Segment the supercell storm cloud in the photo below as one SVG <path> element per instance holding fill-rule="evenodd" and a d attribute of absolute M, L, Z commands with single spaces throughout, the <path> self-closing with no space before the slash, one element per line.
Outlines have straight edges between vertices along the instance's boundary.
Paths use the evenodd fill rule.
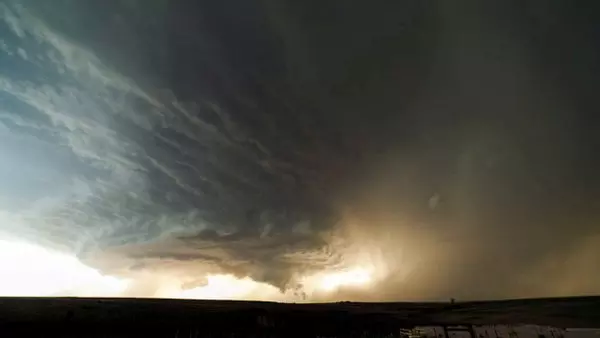
<path fill-rule="evenodd" d="M 550 296 L 600 292 L 598 208 L 597 99 L 600 55 L 593 11 L 583 12 L 566 3 L 526 5 L 517 1 L 485 4 L 463 0 L 456 4 L 404 1 L 357 4 L 340 1 L 74 1 L 1 0 L 0 6 L 0 232 L 4 238 L 18 239 L 73 256 L 100 272 L 121 278 L 140 277 L 127 292 L 137 296 L 155 296 L 163 278 L 176 280 L 181 290 L 192 289 L 223 277 L 267 284 L 270 292 L 254 298 L 275 299 L 278 292 L 290 292 L 300 299 L 371 299 L 375 300 Z M 310 294 L 311 277 L 320 279 L 322 294 Z M 341 287 L 347 279 L 369 288 Z"/>
<path fill-rule="evenodd" d="M 42 8 L 16 2 L 3 3 L 3 63 L 2 94 L 3 230 L 70 250 L 82 257 L 116 247 L 154 243 L 167 238 L 174 240 L 177 246 L 129 254 L 139 267 L 144 259 L 154 260 L 197 261 L 282 287 L 287 285 L 292 270 L 335 263 L 335 256 L 327 249 L 322 232 L 330 231 L 336 220 L 331 207 L 325 202 L 327 178 L 318 171 L 321 134 L 308 126 L 310 116 L 282 113 L 285 102 L 271 102 L 277 106 L 262 111 L 261 103 L 232 97 L 230 103 L 218 93 L 245 95 L 230 84 L 225 66 L 219 66 L 219 55 L 206 55 L 206 68 L 214 72 L 213 79 L 198 71 L 198 85 L 210 85 L 212 92 L 199 87 L 193 101 L 179 100 L 169 87 L 155 89 L 124 75 L 102 60 L 90 49 L 51 27 L 35 13 Z M 178 42 L 156 40 L 153 52 Z M 197 72 L 192 66 L 180 72 Z M 336 161 L 334 152 L 326 160 Z M 55 10 L 75 10 L 66 6 Z M 264 129 L 251 129 L 255 123 Z"/>

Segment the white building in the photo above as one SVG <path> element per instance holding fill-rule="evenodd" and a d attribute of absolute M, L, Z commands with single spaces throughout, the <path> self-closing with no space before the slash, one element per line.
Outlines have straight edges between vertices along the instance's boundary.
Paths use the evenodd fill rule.
<path fill-rule="evenodd" d="M 471 326 L 476 337 L 471 337 L 471 327 L 449 326 L 446 329 L 449 338 L 600 338 L 600 329 L 564 329 L 547 326 L 529 325 L 485 325 L 483 326 Z M 407 330 L 406 335 L 412 338 L 416 337 L 437 338 L 446 338 L 443 326 L 424 326 L 422 327 L 417 327 L 413 330 Z"/>

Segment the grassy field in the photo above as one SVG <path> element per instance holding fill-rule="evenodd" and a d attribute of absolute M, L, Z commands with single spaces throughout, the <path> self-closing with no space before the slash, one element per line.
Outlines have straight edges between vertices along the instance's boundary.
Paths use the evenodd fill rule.
<path fill-rule="evenodd" d="M 351 302 L 316 304 L 291 304 L 264 302 L 138 299 L 48 298 L 0 298 L 0 328 L 16 334 L 38 334 L 36 330 L 41 330 L 47 334 L 52 332 L 65 336 L 130 336 L 163 333 L 168 336 L 176 332 L 185 332 L 185 337 L 209 333 L 213 338 L 226 331 L 231 336 L 305 337 L 310 336 L 354 336 L 359 333 L 369 332 L 371 336 L 383 336 L 398 332 L 399 328 L 419 325 L 504 324 L 528 324 L 549 325 L 557 327 L 600 327 L 600 297 L 534 299 L 445 303 L 355 303 Z"/>

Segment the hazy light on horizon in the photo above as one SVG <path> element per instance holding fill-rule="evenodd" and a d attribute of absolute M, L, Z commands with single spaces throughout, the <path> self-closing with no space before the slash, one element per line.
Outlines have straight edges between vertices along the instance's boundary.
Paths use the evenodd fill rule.
<path fill-rule="evenodd" d="M 367 269 L 363 268 L 357 268 L 351 270 L 327 274 L 323 277 L 320 285 L 322 289 L 326 291 L 330 291 L 335 290 L 343 286 L 365 286 L 371 282 L 371 273 Z"/>
<path fill-rule="evenodd" d="M 34 244 L 15 241 L 0 240 L 0 266 L 2 277 L 0 281 L 0 296 L 112 296 L 123 292 L 127 286 L 128 282 L 114 277 L 106 276 L 80 262 L 77 258 L 61 253 L 50 250 Z"/>
<path fill-rule="evenodd" d="M 84 264 L 75 257 L 48 249 L 35 244 L 8 240 L 0 240 L 0 266 L 3 276 L 0 280 L 0 296 L 39 296 L 43 297 L 54 296 L 97 297 L 128 297 L 133 290 L 135 279 L 103 275 L 98 271 Z M 291 290 L 283 291 L 272 285 L 254 280 L 248 277 L 241 278 L 228 274 L 207 275 L 205 284 L 195 288 L 184 290 L 182 280 L 158 274 L 143 277 L 160 281 L 156 290 L 147 294 L 136 294 L 136 297 L 152 298 L 234 300 L 291 301 L 309 301 L 320 296 L 332 293 L 342 288 L 365 288 L 373 283 L 373 268 L 359 266 L 339 270 L 323 271 L 302 277 L 302 293 Z"/>

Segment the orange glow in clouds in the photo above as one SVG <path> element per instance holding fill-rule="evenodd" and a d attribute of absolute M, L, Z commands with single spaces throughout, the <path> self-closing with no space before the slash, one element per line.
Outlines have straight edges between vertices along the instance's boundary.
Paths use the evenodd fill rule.
<path fill-rule="evenodd" d="M 321 277 L 320 284 L 320 288 L 325 291 L 333 291 L 341 287 L 366 286 L 372 281 L 372 273 L 368 269 L 362 268 L 356 268 L 348 271 L 335 272 L 331 273 L 326 273 Z"/>
<path fill-rule="evenodd" d="M 135 285 L 136 278 L 119 278 L 103 275 L 96 270 L 85 265 L 74 257 L 49 250 L 33 244 L 3 240 L 0 240 L 0 296 L 71 296 L 94 297 L 128 297 L 129 285 Z M 150 294 L 135 294 L 140 297 L 199 299 L 267 300 L 273 301 L 292 302 L 311 301 L 346 288 L 369 288 L 376 280 L 377 272 L 374 264 L 356 265 L 329 271 L 322 271 L 298 278 L 303 288 L 300 294 L 290 290 L 284 292 L 271 285 L 247 278 L 239 278 L 228 274 L 207 275 L 205 285 L 187 290 L 182 290 L 183 281 L 179 278 L 164 274 L 155 273 L 143 276 L 140 280 L 160 281 L 158 288 Z"/>

